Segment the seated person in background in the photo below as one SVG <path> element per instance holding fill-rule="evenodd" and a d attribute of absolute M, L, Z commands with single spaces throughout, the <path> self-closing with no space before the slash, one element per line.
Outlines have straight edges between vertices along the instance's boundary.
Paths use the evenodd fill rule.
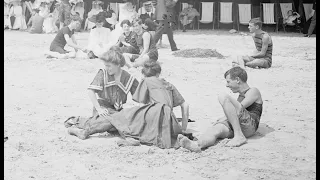
<path fill-rule="evenodd" d="M 92 17 L 93 15 L 97 15 L 98 13 L 103 11 L 102 7 L 103 3 L 102 1 L 98 1 L 96 0 L 92 2 L 92 9 L 89 11 L 87 21 L 86 19 L 84 30 L 89 30 L 91 29 L 96 25 L 88 20 L 88 19 Z"/>
<path fill-rule="evenodd" d="M 58 31 L 58 27 L 56 25 L 56 20 L 53 13 L 50 13 L 45 19 L 43 23 L 43 29 L 44 33 L 50 34 L 48 33 L 54 33 Z"/>
<path fill-rule="evenodd" d="M 246 66 L 253 68 L 270 68 L 272 64 L 272 59 L 273 43 L 270 35 L 262 30 L 262 23 L 260 19 L 261 18 L 254 18 L 249 21 L 249 29 L 250 33 L 254 33 L 252 35 L 256 48 L 256 49 L 251 56 L 247 55 L 245 56 L 241 56 L 237 57 L 237 60 L 232 62 L 233 66 L 239 66 L 243 68 Z"/>
<path fill-rule="evenodd" d="M 210 147 L 214 145 L 217 139 L 233 138 L 226 145 L 236 147 L 243 145 L 247 142 L 247 138 L 253 135 L 257 130 L 259 125 L 260 119 L 262 113 L 263 101 L 260 92 L 257 88 L 253 87 L 250 88 L 247 82 L 247 74 L 245 70 L 239 67 L 233 67 L 224 74 L 224 76 L 227 82 L 227 87 L 230 88 L 233 93 L 239 93 L 239 96 L 237 100 L 227 94 L 223 94 L 218 97 L 220 103 L 222 107 L 225 114 L 225 117 L 219 119 L 213 126 L 208 128 L 204 134 L 196 141 L 191 141 L 186 137 L 182 135 L 178 135 L 178 139 L 180 146 L 194 152 L 200 152 L 202 148 Z"/>
<path fill-rule="evenodd" d="M 71 3 L 71 0 L 70 2 L 72 7 L 71 10 L 71 16 L 78 16 L 79 20 L 81 23 L 82 25 L 84 13 L 84 9 L 83 2 L 77 2 Z M 81 26 L 79 27 L 74 31 L 79 32 L 80 32 Z"/>
<path fill-rule="evenodd" d="M 134 67 L 143 66 L 144 63 L 149 60 L 157 61 L 158 59 L 158 51 L 155 44 L 154 40 L 150 32 L 146 31 L 143 27 L 142 20 L 140 19 L 135 19 L 133 22 L 133 29 L 136 34 L 137 32 L 137 44 L 140 50 L 140 54 L 134 54 L 124 53 L 123 56 L 125 57 L 126 61 L 126 66 L 129 68 Z"/>
<path fill-rule="evenodd" d="M 102 54 L 108 50 L 110 46 L 108 44 L 111 33 L 110 35 L 110 31 L 111 32 L 109 28 L 102 27 L 105 21 L 105 18 L 103 14 L 101 13 L 97 14 L 99 15 L 95 15 L 88 19 L 90 22 L 95 23 L 95 28 L 91 29 L 88 41 L 89 41 L 87 49 L 88 49 L 89 53 L 88 52 L 88 57 L 91 59 L 100 57 Z"/>
<path fill-rule="evenodd" d="M 192 23 L 191 22 L 195 20 L 193 19 L 197 16 L 200 16 L 199 12 L 194 8 L 193 9 L 193 5 L 191 1 L 188 2 L 188 7 L 182 10 L 179 15 L 179 18 L 183 26 L 183 32 L 186 32 L 186 25 L 190 24 L 191 27 L 192 25 Z"/>
<path fill-rule="evenodd" d="M 110 11 L 103 10 L 103 11 L 98 13 L 97 15 L 102 16 L 104 16 L 105 20 L 104 19 L 103 27 L 108 28 L 112 31 L 114 28 L 115 24 L 117 24 L 116 15 L 113 10 L 108 10 Z M 93 26 L 92 29 L 96 28 L 96 26 Z"/>
<path fill-rule="evenodd" d="M 28 27 L 32 26 L 31 27 L 29 31 L 31 33 L 39 33 L 37 34 L 43 33 L 43 25 L 44 19 L 43 17 L 39 15 L 39 11 L 41 10 L 37 9 L 33 9 L 33 15 L 29 20 L 28 24 L 27 25 Z"/>
<path fill-rule="evenodd" d="M 284 18 L 284 20 L 283 24 L 290 25 L 290 26 L 294 26 L 296 24 L 292 21 L 294 21 L 300 17 L 300 15 L 296 12 L 292 12 L 294 11 L 290 10 L 287 12 L 287 16 L 288 17 Z"/>
<path fill-rule="evenodd" d="M 72 19 L 69 25 L 64 27 L 58 31 L 57 35 L 55 37 L 50 46 L 50 51 L 46 53 L 45 54 L 47 58 L 73 58 L 77 55 L 76 54 L 75 52 L 71 52 L 67 51 L 64 49 L 65 45 L 67 45 L 75 49 L 76 53 L 79 50 L 83 51 L 84 52 L 87 50 L 83 48 L 82 48 L 78 45 L 77 44 L 76 39 L 74 35 L 74 31 L 77 27 L 81 25 L 79 21 Z"/>
<path fill-rule="evenodd" d="M 115 45 L 120 47 L 122 53 L 139 54 L 139 47 L 138 47 L 136 39 L 137 39 L 137 34 L 134 32 L 130 30 L 130 29 L 132 25 L 129 20 L 123 20 L 120 25 L 121 26 L 123 30 L 123 34 L 121 35 L 117 44 Z"/>

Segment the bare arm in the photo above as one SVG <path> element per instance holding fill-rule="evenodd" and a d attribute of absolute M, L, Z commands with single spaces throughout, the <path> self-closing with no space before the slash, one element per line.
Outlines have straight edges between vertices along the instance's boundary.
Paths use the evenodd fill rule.
<path fill-rule="evenodd" d="M 65 34 L 64 37 L 67 43 L 67 46 L 68 44 L 71 48 L 72 47 L 77 50 L 82 50 L 82 48 L 76 44 L 75 38 L 73 34 L 71 38 L 70 38 L 68 34 Z"/>
<path fill-rule="evenodd" d="M 143 57 L 149 50 L 151 35 L 148 33 L 144 33 L 143 36 L 143 50 L 140 56 L 138 57 Z"/>
<path fill-rule="evenodd" d="M 261 96 L 259 91 L 257 91 L 259 90 L 255 88 L 251 88 L 246 94 L 245 98 L 240 102 L 242 104 L 243 108 L 246 108 L 251 105 L 258 100 L 260 96 Z"/>
<path fill-rule="evenodd" d="M 90 90 L 89 88 L 88 93 L 89 97 L 94 107 L 97 111 L 100 109 L 101 109 L 100 104 L 99 104 L 96 96 L 96 92 L 94 90 Z"/>
<path fill-rule="evenodd" d="M 183 132 L 186 131 L 189 117 L 189 104 L 188 104 L 185 102 L 180 105 L 181 109 L 182 119 L 182 130 Z"/>
<path fill-rule="evenodd" d="M 258 58 L 265 57 L 266 52 L 268 47 L 269 42 L 270 38 L 269 40 L 269 35 L 264 34 L 262 40 L 262 46 L 261 51 L 259 51 L 255 54 L 252 55 L 253 58 Z"/>
<path fill-rule="evenodd" d="M 96 96 L 96 92 L 93 90 L 88 90 L 88 94 L 91 101 L 94 107 L 97 111 L 99 114 L 100 115 L 104 117 L 107 117 L 109 114 L 108 110 L 106 108 L 102 108 L 99 103 Z"/>

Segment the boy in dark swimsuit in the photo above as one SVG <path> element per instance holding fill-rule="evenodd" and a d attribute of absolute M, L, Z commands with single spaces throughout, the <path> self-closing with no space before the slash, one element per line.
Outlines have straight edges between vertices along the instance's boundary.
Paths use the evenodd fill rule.
<path fill-rule="evenodd" d="M 255 68 L 270 68 L 272 64 L 273 43 L 270 35 L 261 29 L 262 25 L 260 18 L 254 18 L 249 21 L 249 25 L 248 28 L 251 34 L 253 32 L 252 37 L 253 39 L 255 44 L 256 50 L 250 55 L 241 56 L 237 57 L 237 60 L 232 62 L 234 67 L 235 66 L 239 66 L 243 68 L 246 66 L 248 67 Z"/>
<path fill-rule="evenodd" d="M 223 94 L 218 97 L 220 103 L 225 113 L 225 117 L 221 118 L 211 127 L 196 141 L 191 141 L 186 137 L 182 135 L 178 136 L 179 145 L 194 152 L 200 152 L 202 148 L 205 148 L 214 145 L 217 139 L 232 138 L 227 144 L 227 146 L 232 146 L 237 147 L 242 145 L 247 142 L 247 138 L 251 136 L 255 133 L 258 128 L 262 111 L 262 105 L 263 101 L 259 90 L 253 87 L 251 89 L 247 83 L 247 74 L 245 70 L 239 67 L 234 67 L 226 72 L 224 76 L 227 82 L 227 87 L 230 88 L 233 93 L 239 93 L 239 96 L 237 100 L 227 94 Z"/>

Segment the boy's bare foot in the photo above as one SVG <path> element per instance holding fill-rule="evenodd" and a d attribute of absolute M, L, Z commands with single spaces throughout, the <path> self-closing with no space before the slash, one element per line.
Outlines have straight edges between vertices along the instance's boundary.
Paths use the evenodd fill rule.
<path fill-rule="evenodd" d="M 247 139 L 243 136 L 241 137 L 235 137 L 226 144 L 226 146 L 234 147 L 238 147 L 246 143 L 247 141 Z"/>
<path fill-rule="evenodd" d="M 68 133 L 71 135 L 77 136 L 78 138 L 83 140 L 87 139 L 87 134 L 86 136 L 85 130 L 74 127 L 70 127 L 69 129 L 68 127 Z"/>
<path fill-rule="evenodd" d="M 180 146 L 193 152 L 201 152 L 201 148 L 198 146 L 197 142 L 189 140 L 189 139 L 181 134 L 179 134 L 177 139 L 179 143 Z"/>

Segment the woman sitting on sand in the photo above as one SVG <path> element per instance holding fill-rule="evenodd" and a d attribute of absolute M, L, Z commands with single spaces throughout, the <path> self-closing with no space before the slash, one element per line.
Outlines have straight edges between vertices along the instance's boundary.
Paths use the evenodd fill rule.
<path fill-rule="evenodd" d="M 76 39 L 74 35 L 74 31 L 79 25 L 80 27 L 80 22 L 77 20 L 73 19 L 69 25 L 60 29 L 52 42 L 50 46 L 50 51 L 44 54 L 48 58 L 59 58 L 63 59 L 70 58 L 75 58 L 76 56 L 76 52 L 79 50 L 86 52 L 86 48 L 81 48 L 77 43 Z M 75 52 L 70 52 L 64 49 L 66 45 L 70 46 L 70 47 L 74 48 Z"/>
<path fill-rule="evenodd" d="M 133 66 L 134 67 L 143 66 L 144 63 L 149 60 L 157 61 L 158 59 L 158 51 L 152 36 L 150 32 L 149 32 L 143 28 L 143 24 L 141 19 L 135 19 L 133 22 L 133 26 L 134 32 L 136 32 L 138 36 L 137 37 L 137 44 L 140 50 L 140 55 L 134 54 L 124 53 L 124 56 L 126 60 L 126 63 L 129 68 Z"/>
<path fill-rule="evenodd" d="M 99 15 L 95 15 L 88 19 L 91 22 L 95 23 L 96 28 L 90 30 L 90 33 L 88 41 L 89 41 L 87 49 L 89 50 L 88 56 L 90 59 L 99 57 L 105 52 L 109 49 L 110 45 L 109 46 L 110 33 L 110 29 L 108 28 L 103 27 L 103 25 L 105 22 L 105 16 L 101 13 L 97 14 Z"/>
<path fill-rule="evenodd" d="M 189 112 L 189 106 L 174 85 L 171 84 L 163 79 L 159 78 L 161 71 L 161 67 L 158 62 L 149 61 L 144 64 L 142 71 L 145 77 L 140 83 L 133 95 L 133 100 L 143 105 L 130 108 L 125 108 L 119 112 L 113 114 L 108 118 L 103 121 L 93 121 L 96 122 L 94 127 L 88 124 L 85 130 L 74 130 L 68 131 L 72 134 L 84 139 L 95 132 L 102 132 L 98 130 L 94 130 L 94 128 L 107 127 L 110 129 L 103 129 L 106 131 L 110 131 L 115 128 L 123 138 L 127 138 L 118 142 L 118 145 L 139 145 L 140 143 L 157 146 L 161 148 L 168 148 L 177 147 L 177 135 L 185 132 L 187 128 Z M 173 107 L 181 106 L 182 120 L 182 127 L 179 123 L 173 112 Z"/>
<path fill-rule="evenodd" d="M 90 22 L 89 19 L 90 18 L 93 16 L 98 14 L 98 13 L 103 11 L 102 7 L 103 3 L 102 1 L 98 1 L 96 0 L 92 2 L 92 9 L 89 11 L 88 16 L 88 17 L 85 22 L 84 30 L 91 30 L 95 25 L 95 23 Z"/>
<path fill-rule="evenodd" d="M 132 25 L 129 20 L 123 20 L 120 25 L 122 27 L 123 31 L 122 35 L 121 35 L 117 44 L 115 45 L 120 47 L 122 53 L 139 54 L 139 48 L 137 44 L 137 34 L 134 32 L 130 30 L 130 29 Z"/>
<path fill-rule="evenodd" d="M 139 83 L 135 78 L 126 71 L 122 69 L 125 63 L 124 58 L 121 53 L 111 48 L 110 50 L 103 54 L 100 58 L 103 62 L 105 64 L 105 68 L 99 70 L 97 74 L 92 82 L 88 88 L 89 97 L 94 107 L 92 117 L 88 118 L 80 117 L 71 117 L 65 122 L 65 126 L 70 129 L 68 129 L 69 134 L 75 135 L 81 139 L 86 139 L 91 135 L 97 133 L 116 131 L 110 123 L 109 121 L 112 117 L 112 114 L 122 110 L 123 106 L 126 102 L 128 93 L 134 94 Z"/>

